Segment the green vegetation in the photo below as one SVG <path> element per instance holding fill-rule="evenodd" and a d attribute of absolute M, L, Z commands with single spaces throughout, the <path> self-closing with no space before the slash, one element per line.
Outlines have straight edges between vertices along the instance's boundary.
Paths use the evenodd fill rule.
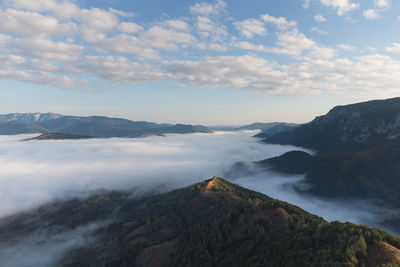
<path fill-rule="evenodd" d="M 400 140 L 391 140 L 390 142 L 365 149 L 342 153 L 311 156 L 304 152 L 289 152 L 279 157 L 268 159 L 258 163 L 265 167 L 280 172 L 292 174 L 306 174 L 306 181 L 314 186 L 306 190 L 311 193 L 330 198 L 340 197 L 368 199 L 380 199 L 388 204 L 396 207 L 400 207 L 400 196 L 398 175 L 400 172 Z"/>
<path fill-rule="evenodd" d="M 76 200 L 44 207 L 34 213 L 22 215 L 2 224 L 0 231 L 0 243 L 8 236 L 25 236 L 38 227 L 35 223 L 59 229 L 68 229 L 94 221 L 112 219 L 112 223 L 96 232 L 97 240 L 88 245 L 70 252 L 61 262 L 60 266 L 309 266 L 380 266 L 400 263 L 400 239 L 390 235 L 381 230 L 347 223 L 334 222 L 329 223 L 292 205 L 240 187 L 219 178 L 214 178 L 192 186 L 165 194 L 137 199 L 133 199 L 122 193 L 108 193 L 94 196 L 84 201 Z"/>
<path fill-rule="evenodd" d="M 47 133 L 50 131 L 49 130 L 37 125 L 22 122 L 16 121 L 10 121 L 8 122 L 1 122 L 0 125 L 0 135 L 11 135 L 20 134 L 39 133 Z"/>
<path fill-rule="evenodd" d="M 313 121 L 293 129 L 278 133 L 271 136 L 267 136 L 263 141 L 267 143 L 284 144 L 288 144 L 312 149 L 322 153 L 330 153 L 348 151 L 355 149 L 368 147 L 368 146 L 382 142 L 388 139 L 398 138 L 400 131 L 400 122 L 398 118 L 400 111 L 400 98 L 394 98 L 392 99 L 371 101 L 344 106 L 338 106 L 329 111 L 326 115 L 315 118 Z"/>
<path fill-rule="evenodd" d="M 368 199 L 379 199 L 394 207 L 400 207 L 400 185 L 399 181 L 400 167 L 400 140 L 394 138 L 367 148 L 353 150 L 348 152 L 328 154 L 312 156 L 304 152 L 296 151 L 287 153 L 282 156 L 269 159 L 259 162 L 264 167 L 271 168 L 276 171 L 293 174 L 306 174 L 306 181 L 312 185 L 307 191 L 321 196 L 331 198 L 340 197 Z"/>
<path fill-rule="evenodd" d="M 399 118 L 400 110 L 400 97 L 391 99 L 371 101 L 344 106 L 335 107 L 325 115 L 318 117 L 309 123 L 300 126 L 292 130 L 282 132 L 272 136 L 268 136 L 263 140 L 268 143 L 289 144 L 309 148 L 317 151 L 318 155 L 312 156 L 304 152 L 296 151 L 287 153 L 283 156 L 269 159 L 259 162 L 263 166 L 276 171 L 292 174 L 306 174 L 306 181 L 313 186 L 307 189 L 298 188 L 307 192 L 329 198 L 345 198 L 376 199 L 385 202 L 387 207 L 400 208 L 400 122 Z M 394 229 L 400 229 L 397 225 L 400 216 L 396 215 L 385 220 L 384 224 Z"/>
<path fill-rule="evenodd" d="M 290 124 L 280 123 L 282 124 L 278 124 L 269 128 L 263 129 L 263 131 L 255 136 L 255 137 L 264 139 L 275 135 L 282 132 L 286 132 L 291 131 L 298 127 L 299 125 L 294 124 Z"/>
<path fill-rule="evenodd" d="M 36 137 L 24 140 L 26 141 L 35 140 L 65 140 L 70 139 L 68 140 L 81 139 L 87 139 L 96 138 L 93 136 L 79 135 L 64 133 L 46 133 L 48 134 L 43 134 L 37 137 Z"/>

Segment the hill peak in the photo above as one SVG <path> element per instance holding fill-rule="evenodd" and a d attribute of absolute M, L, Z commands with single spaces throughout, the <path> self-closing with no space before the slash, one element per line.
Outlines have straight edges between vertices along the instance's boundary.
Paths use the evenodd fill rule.
<path fill-rule="evenodd" d="M 334 222 L 330 223 L 287 203 L 272 199 L 259 193 L 238 186 L 218 177 L 214 177 L 198 184 L 161 195 L 136 199 L 124 194 L 113 192 L 93 196 L 88 199 L 56 203 L 6 220 L 0 220 L 0 243 L 12 239 L 19 243 L 39 229 L 45 230 L 50 233 L 62 230 L 68 232 L 71 228 L 112 218 L 112 223 L 93 231 L 94 241 L 70 251 L 59 260 L 59 266 L 300 266 L 389 266 L 396 266 L 400 264 L 399 257 L 400 240 L 380 230 L 346 223 Z"/>
<path fill-rule="evenodd" d="M 237 191 L 239 187 L 237 185 L 233 184 L 222 178 L 215 176 L 213 178 L 206 180 L 199 184 L 202 184 L 203 191 L 225 192 L 233 192 Z"/>

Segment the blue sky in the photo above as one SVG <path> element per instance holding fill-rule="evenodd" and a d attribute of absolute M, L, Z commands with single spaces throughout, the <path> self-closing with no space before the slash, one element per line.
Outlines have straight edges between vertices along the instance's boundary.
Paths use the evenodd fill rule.
<path fill-rule="evenodd" d="M 0 6 L 0 72 L 1 98 L 0 113 L 21 112 L 53 112 L 76 115 L 102 115 L 160 122 L 198 123 L 210 125 L 251 123 L 257 121 L 274 121 L 305 122 L 327 111 L 334 106 L 372 99 L 398 96 L 400 92 L 400 3 L 389 0 L 260 0 L 208 1 L 160 0 L 138 1 L 119 0 L 75 1 L 53 0 L 2 0 Z"/>

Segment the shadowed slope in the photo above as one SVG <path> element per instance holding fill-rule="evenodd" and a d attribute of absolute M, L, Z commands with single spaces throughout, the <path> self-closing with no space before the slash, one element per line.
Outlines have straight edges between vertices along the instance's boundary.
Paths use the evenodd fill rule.
<path fill-rule="evenodd" d="M 76 200 L 47 206 L 33 212 L 2 220 L 0 224 L 0 244 L 19 242 L 39 229 L 57 233 L 95 222 L 111 220 L 109 224 L 92 233 L 94 240 L 70 252 L 60 261 L 62 266 L 301 266 L 360 266 L 364 263 L 375 262 L 380 264 L 399 263 L 397 256 L 400 248 L 400 240 L 380 230 L 352 224 L 335 222 L 329 223 L 292 205 L 243 188 L 219 178 L 215 177 L 195 185 L 165 194 L 137 199 L 129 198 L 128 194 L 114 193 L 101 194 L 85 200 Z M 388 257 L 377 258 L 376 253 L 385 253 Z"/>

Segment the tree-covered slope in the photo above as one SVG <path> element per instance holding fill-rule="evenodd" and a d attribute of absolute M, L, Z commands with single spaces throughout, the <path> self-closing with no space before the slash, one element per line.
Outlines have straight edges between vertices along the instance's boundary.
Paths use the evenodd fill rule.
<path fill-rule="evenodd" d="M 32 124 L 16 121 L 10 121 L 8 122 L 4 122 L 0 123 L 0 135 L 11 135 L 20 134 L 39 133 L 47 133 L 50 131 L 49 130 L 40 126 Z"/>
<path fill-rule="evenodd" d="M 293 130 L 280 133 L 263 140 L 267 142 L 295 145 L 313 149 L 319 152 L 314 157 L 303 152 L 290 152 L 280 157 L 264 160 L 261 164 L 277 171 L 292 174 L 299 173 L 306 174 L 306 182 L 313 185 L 306 191 L 323 197 L 336 198 L 342 198 L 377 199 L 386 202 L 388 207 L 400 208 L 400 98 L 371 101 L 345 106 L 339 106 L 334 108 L 326 115 L 319 117 L 307 124 L 298 127 Z"/>
<path fill-rule="evenodd" d="M 62 133 L 47 133 L 36 137 L 27 139 L 24 141 L 41 140 L 70 140 L 87 139 L 96 138 L 92 136 L 81 135 Z"/>
<path fill-rule="evenodd" d="M 292 205 L 240 187 L 217 177 L 192 186 L 161 195 L 134 199 L 123 193 L 110 193 L 97 195 L 85 200 L 77 200 L 45 206 L 36 211 L 5 219 L 0 222 L 0 243 L 15 242 L 41 228 L 60 232 L 96 221 L 112 221 L 107 225 L 94 232 L 95 239 L 90 243 L 71 251 L 60 260 L 60 266 L 380 266 L 384 264 L 400 264 L 400 240 L 378 229 L 371 229 L 365 226 L 337 222 L 329 223 Z"/>
<path fill-rule="evenodd" d="M 378 199 L 384 201 L 390 207 L 395 207 L 400 208 L 400 140 L 396 139 L 376 144 L 367 148 L 354 150 L 346 152 L 311 156 L 304 152 L 297 151 L 289 152 L 279 157 L 268 159 L 260 162 L 264 167 L 271 168 L 276 171 L 291 174 L 306 174 L 306 182 L 313 185 L 306 191 L 323 197 L 336 198 Z"/>
<path fill-rule="evenodd" d="M 286 132 L 291 131 L 298 127 L 300 125 L 293 124 L 289 124 L 281 123 L 283 124 L 278 124 L 268 128 L 263 129 L 262 132 L 256 135 L 255 136 L 255 137 L 264 139 L 278 134 L 282 132 Z"/>
<path fill-rule="evenodd" d="M 398 138 L 400 134 L 400 98 L 393 98 L 393 99 L 369 101 L 345 106 L 338 106 L 329 111 L 326 115 L 318 117 L 309 123 L 300 126 L 292 130 L 282 132 L 264 139 L 266 143 L 287 144 L 310 148 L 322 153 L 328 153 L 351 150 L 351 149 L 364 147 L 385 140 Z"/>

